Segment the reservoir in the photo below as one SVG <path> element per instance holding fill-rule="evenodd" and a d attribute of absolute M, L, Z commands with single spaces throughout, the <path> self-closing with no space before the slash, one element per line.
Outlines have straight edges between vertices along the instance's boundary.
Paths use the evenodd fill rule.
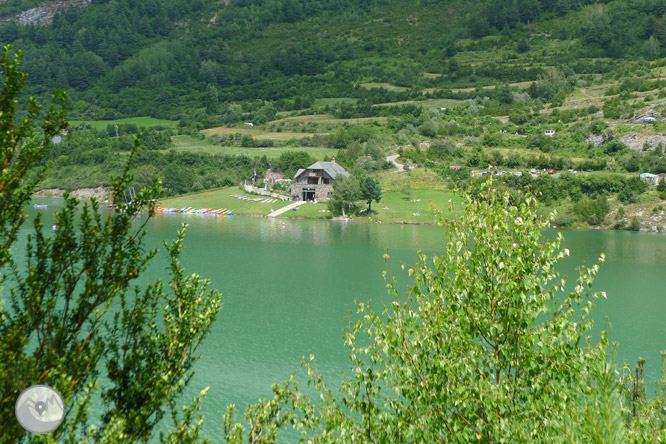
<path fill-rule="evenodd" d="M 222 417 L 227 404 L 235 403 L 240 414 L 247 403 L 271 396 L 271 384 L 285 381 L 294 370 L 305 384 L 300 365 L 302 357 L 313 353 L 329 387 L 337 387 L 343 371 L 349 368 L 348 354 L 342 339 L 347 317 L 355 308 L 355 301 L 371 301 L 376 309 L 389 300 L 382 275 L 387 266 L 383 258 L 388 249 L 391 259 L 391 271 L 397 277 L 401 288 L 406 289 L 410 281 L 401 264 L 415 264 L 419 248 L 431 255 L 444 252 L 444 229 L 432 226 L 392 225 L 243 217 L 210 217 L 176 214 L 158 214 L 148 225 L 147 243 L 150 248 L 160 248 L 164 240 L 173 240 L 182 222 L 189 223 L 182 260 L 187 274 L 197 273 L 210 279 L 212 286 L 222 291 L 222 309 L 206 340 L 199 349 L 200 359 L 195 366 L 196 372 L 186 394 L 187 401 L 207 385 L 211 388 L 204 399 L 205 433 L 216 442 L 222 442 Z M 564 245 L 572 254 L 560 264 L 559 271 L 569 276 L 569 285 L 578 277 L 575 267 L 582 264 L 593 266 L 602 251 L 607 255 L 595 282 L 594 290 L 606 291 L 608 299 L 600 299 L 592 316 L 596 323 L 593 341 L 597 342 L 599 329 L 608 329 L 609 340 L 618 342 L 618 361 L 635 365 L 639 357 L 646 358 L 646 386 L 649 394 L 654 392 L 654 382 L 661 373 L 661 351 L 666 349 L 666 296 L 666 234 L 591 230 L 587 231 L 564 231 Z M 142 281 L 168 280 L 166 254 L 160 254 Z M 63 205 L 59 200 L 39 199 L 37 203 L 49 203 L 47 210 L 27 209 L 31 216 L 41 211 L 48 231 L 53 223 L 53 213 Z M 547 230 L 544 235 L 552 239 L 558 231 Z M 31 224 L 25 223 L 22 237 L 31 230 Z"/>

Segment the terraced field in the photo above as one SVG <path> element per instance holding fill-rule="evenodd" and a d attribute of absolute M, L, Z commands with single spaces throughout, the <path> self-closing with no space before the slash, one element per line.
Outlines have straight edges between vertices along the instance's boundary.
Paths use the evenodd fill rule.
<path fill-rule="evenodd" d="M 317 160 L 323 160 L 325 156 L 334 157 L 338 151 L 334 148 L 316 147 L 288 146 L 259 148 L 234 146 L 224 146 L 212 143 L 205 139 L 203 140 L 187 135 L 172 136 L 173 149 L 179 152 L 189 152 L 201 154 L 217 154 L 240 155 L 246 155 L 252 157 L 265 155 L 270 159 L 278 158 L 283 153 L 289 151 L 303 151 L 307 152 Z"/>

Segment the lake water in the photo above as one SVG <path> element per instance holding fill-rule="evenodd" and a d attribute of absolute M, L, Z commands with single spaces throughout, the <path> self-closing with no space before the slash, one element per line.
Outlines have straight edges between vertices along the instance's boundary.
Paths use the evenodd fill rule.
<path fill-rule="evenodd" d="M 302 357 L 314 352 L 320 370 L 332 385 L 339 381 L 341 372 L 348 368 L 347 352 L 342 340 L 345 317 L 355 306 L 354 300 L 373 300 L 376 306 L 387 300 L 382 272 L 386 266 L 383 256 L 388 247 L 393 270 L 404 287 L 410 280 L 398 265 L 416 262 L 416 250 L 420 248 L 430 254 L 443 252 L 444 230 L 436 227 L 288 220 L 246 217 L 210 217 L 158 214 L 149 225 L 148 245 L 158 247 L 164 240 L 172 240 L 182 221 L 190 223 L 182 261 L 187 271 L 207 277 L 223 293 L 223 307 L 206 341 L 200 349 L 201 358 L 187 394 L 188 399 L 205 386 L 211 386 L 204 402 L 205 432 L 217 442 L 221 442 L 222 418 L 226 404 L 235 403 L 241 411 L 247 403 L 271 396 L 270 385 L 287 379 L 292 371 L 299 370 Z M 639 356 L 647 359 L 646 373 L 647 387 L 651 389 L 661 370 L 660 350 L 666 349 L 666 298 L 663 290 L 666 284 L 666 235 L 653 233 L 597 231 L 564 231 L 565 245 L 572 253 L 561 265 L 560 271 L 575 279 L 575 267 L 580 264 L 593 265 L 602 251 L 608 256 L 596 280 L 595 289 L 607 291 L 608 299 L 599 301 L 594 316 L 597 328 L 608 328 L 610 340 L 619 342 L 618 360 L 635 364 Z M 163 256 L 151 266 L 149 277 L 168 279 Z M 43 211 L 47 228 L 52 224 L 52 213 L 61 205 L 60 201 L 40 199 L 50 207 Z M 548 230 L 547 235 L 553 237 L 557 232 Z M 39 211 L 29 208 L 31 215 Z"/>

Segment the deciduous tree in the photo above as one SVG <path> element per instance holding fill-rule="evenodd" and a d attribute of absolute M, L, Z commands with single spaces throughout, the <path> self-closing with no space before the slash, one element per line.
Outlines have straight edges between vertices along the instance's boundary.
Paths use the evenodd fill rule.
<path fill-rule="evenodd" d="M 549 218 L 538 217 L 535 198 L 496 192 L 490 180 L 475 197 L 466 196 L 464 213 L 446 223 L 446 241 L 444 254 L 430 257 L 419 251 L 419 263 L 407 268 L 414 281 L 405 295 L 401 295 L 390 267 L 385 274 L 391 301 L 379 311 L 367 303 L 358 303 L 357 319 L 351 321 L 345 340 L 350 352 L 351 367 L 339 390 L 328 389 L 311 356 L 306 365 L 310 381 L 320 393 L 312 398 L 276 385 L 274 399 L 256 405 L 249 435 L 256 436 L 278 424 L 293 423 L 303 430 L 310 443 L 392 443 L 435 442 L 450 443 L 555 442 L 573 434 L 580 437 L 579 442 L 623 442 L 624 428 L 580 427 L 580 411 L 590 415 L 597 425 L 607 423 L 606 418 L 596 415 L 595 406 L 603 404 L 602 413 L 620 409 L 618 393 L 605 364 L 605 333 L 596 347 L 586 340 L 593 324 L 588 315 L 598 295 L 587 292 L 599 265 L 582 268 L 572 292 L 564 292 L 566 278 L 554 270 L 557 263 L 569 254 L 561 247 L 562 235 L 550 240 L 542 238 L 542 230 L 550 225 Z M 227 415 L 227 430 L 240 430 L 233 427 Z M 607 420 L 616 421 L 617 413 Z M 390 263 L 388 251 L 384 257 Z"/>
<path fill-rule="evenodd" d="M 334 190 L 328 205 L 331 210 L 337 211 L 341 211 L 343 217 L 346 217 L 346 212 L 354 207 L 356 201 L 361 200 L 361 192 L 359 182 L 357 178 L 353 176 L 347 177 L 345 178 L 338 175 L 335 180 L 333 186 L 333 190 Z"/>

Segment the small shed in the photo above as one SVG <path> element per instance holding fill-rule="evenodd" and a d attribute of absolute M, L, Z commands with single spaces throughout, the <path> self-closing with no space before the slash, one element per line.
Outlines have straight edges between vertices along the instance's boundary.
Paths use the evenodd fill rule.
<path fill-rule="evenodd" d="M 648 173 L 644 173 L 640 174 L 640 179 L 647 183 L 651 185 L 657 185 L 658 181 L 658 176 L 654 174 Z"/>

